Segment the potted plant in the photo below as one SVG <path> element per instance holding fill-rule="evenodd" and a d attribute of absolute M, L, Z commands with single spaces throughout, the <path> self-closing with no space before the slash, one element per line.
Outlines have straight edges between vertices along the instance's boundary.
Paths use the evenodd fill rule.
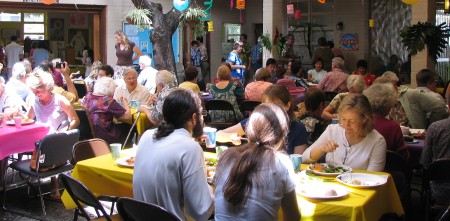
<path fill-rule="evenodd" d="M 131 24 L 136 25 L 139 30 L 151 29 L 152 27 L 152 23 L 150 19 L 152 15 L 149 9 L 139 8 L 137 8 L 130 11 L 126 12 L 124 17 L 127 22 Z"/>
<path fill-rule="evenodd" d="M 199 36 L 203 36 L 206 32 L 204 25 L 204 23 L 199 19 L 204 18 L 208 17 L 207 16 L 206 12 L 201 8 L 199 7 L 190 7 L 184 11 L 181 15 L 180 20 L 180 26 L 184 26 L 185 24 L 189 24 L 193 29 L 193 37 L 194 39 Z"/>
<path fill-rule="evenodd" d="M 449 33 L 450 29 L 445 23 L 441 23 L 441 24 L 437 26 L 432 24 L 428 22 L 423 23 L 419 21 L 417 24 L 407 27 L 403 28 L 400 32 L 401 42 L 407 49 L 412 56 L 425 49 L 425 44 L 429 50 L 428 53 L 431 58 L 436 62 L 438 57 L 440 53 L 444 52 L 447 43 L 447 39 L 450 35 Z"/>
<path fill-rule="evenodd" d="M 258 38 L 258 43 L 259 41 L 262 46 L 260 49 L 265 48 L 269 51 L 273 50 L 272 49 L 272 45 L 270 35 L 267 33 L 262 35 Z"/>

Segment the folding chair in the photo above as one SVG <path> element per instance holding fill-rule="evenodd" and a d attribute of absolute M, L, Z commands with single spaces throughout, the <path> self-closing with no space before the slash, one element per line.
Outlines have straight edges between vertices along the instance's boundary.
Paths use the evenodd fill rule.
<path fill-rule="evenodd" d="M 403 206 L 406 212 L 404 213 L 409 214 L 411 197 L 410 198 L 411 191 L 412 169 L 407 161 L 399 154 L 390 150 L 386 150 L 386 160 L 385 171 L 391 174 L 393 178 L 399 196 Z"/>
<path fill-rule="evenodd" d="M 238 122 L 238 118 L 233 106 L 230 102 L 223 100 L 217 99 L 213 99 L 211 100 L 210 100 L 205 103 L 205 107 L 208 112 L 208 116 L 206 122 L 207 125 L 218 129 L 224 129 L 234 125 Z M 233 118 L 231 121 L 221 122 L 213 121 L 213 119 L 211 119 L 211 115 L 219 115 L 218 112 L 220 111 L 229 111 L 233 113 Z"/>
<path fill-rule="evenodd" d="M 424 170 L 423 179 L 424 177 L 423 186 L 423 192 L 425 196 L 425 218 L 426 220 L 430 220 L 432 203 L 432 199 L 430 187 L 430 183 L 431 181 L 442 182 L 450 183 L 450 158 L 442 158 L 437 160 L 430 164 L 430 166 Z M 445 207 L 444 208 L 449 205 L 441 205 Z"/>
<path fill-rule="evenodd" d="M 121 197 L 117 202 L 117 208 L 119 213 L 124 221 L 145 221 L 149 220 L 158 221 L 180 221 L 180 219 L 172 213 L 164 208 L 160 206 L 130 198 L 126 197 Z"/>
<path fill-rule="evenodd" d="M 95 139 L 91 139 L 77 142 L 74 146 L 73 149 L 73 157 L 72 164 L 74 165 L 78 162 L 82 160 L 104 155 L 110 153 L 110 149 L 108 144 L 107 142 L 103 140 L 98 138 L 93 138 Z"/>
<path fill-rule="evenodd" d="M 78 220 L 78 216 L 80 215 L 87 219 L 87 220 L 91 220 L 85 209 L 82 205 L 86 205 L 94 208 L 96 213 L 97 217 L 101 217 L 108 221 L 115 220 L 120 220 L 118 215 L 112 216 L 114 205 L 118 198 L 109 196 L 102 196 L 98 198 L 83 184 L 79 181 L 65 174 L 61 174 L 59 178 L 65 187 L 70 196 L 77 206 L 74 212 L 74 221 Z M 111 210 L 109 215 L 100 202 L 100 200 L 112 202 Z"/>
<path fill-rule="evenodd" d="M 83 80 L 74 80 L 73 82 L 78 94 L 78 96 L 80 99 L 84 97 L 87 94 L 88 90 L 86 84 Z"/>
<path fill-rule="evenodd" d="M 54 176 L 73 169 L 73 165 L 68 162 L 72 157 L 72 150 L 75 143 L 79 141 L 79 131 L 75 129 L 73 130 L 47 135 L 40 143 L 38 147 L 36 165 L 36 171 L 31 169 L 30 166 L 31 159 L 12 162 L 9 167 L 28 176 L 27 182 L 29 186 L 29 188 L 32 187 L 31 178 L 37 178 L 38 190 L 42 208 L 43 214 L 46 214 L 43 196 L 41 189 L 41 179 Z M 3 183 L 4 190 L 3 199 L 3 207 L 6 211 L 6 178 Z M 40 173 L 39 168 L 50 168 L 56 165 L 59 166 Z"/>
<path fill-rule="evenodd" d="M 92 123 L 89 117 L 88 112 L 85 108 L 80 108 L 82 109 L 75 109 L 77 115 L 80 121 L 80 123 L 78 127 L 76 128 L 80 130 L 80 140 L 85 140 L 95 138 L 95 132 L 93 128 Z"/>
<path fill-rule="evenodd" d="M 253 110 L 261 103 L 260 101 L 256 101 L 244 100 L 240 105 L 240 110 L 244 118 L 248 118 Z"/>

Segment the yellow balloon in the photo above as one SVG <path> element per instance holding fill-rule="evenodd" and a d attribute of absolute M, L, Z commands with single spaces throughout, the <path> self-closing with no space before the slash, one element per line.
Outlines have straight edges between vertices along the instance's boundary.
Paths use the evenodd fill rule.
<path fill-rule="evenodd" d="M 411 4 L 411 5 L 415 4 L 419 2 L 419 0 L 402 0 L 403 3 L 407 4 Z"/>

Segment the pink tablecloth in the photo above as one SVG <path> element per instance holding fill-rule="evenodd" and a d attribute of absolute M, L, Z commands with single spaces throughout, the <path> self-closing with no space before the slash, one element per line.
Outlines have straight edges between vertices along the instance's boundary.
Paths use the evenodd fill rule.
<path fill-rule="evenodd" d="M 43 137 L 47 135 L 49 131 L 49 127 L 38 124 L 31 124 L 29 125 L 23 125 L 19 130 L 15 126 L 11 126 L 3 125 L 0 129 L 0 160 L 5 158 L 12 154 L 25 152 L 29 151 L 33 151 L 35 145 L 35 141 L 42 139 Z"/>

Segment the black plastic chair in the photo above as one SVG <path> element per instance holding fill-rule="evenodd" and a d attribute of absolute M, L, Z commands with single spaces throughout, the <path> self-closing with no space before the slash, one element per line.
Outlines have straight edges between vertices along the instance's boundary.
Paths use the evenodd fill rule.
<path fill-rule="evenodd" d="M 205 107 L 208 112 L 208 116 L 205 121 L 206 125 L 219 129 L 224 129 L 234 125 L 238 122 L 238 118 L 233 106 L 230 102 L 223 100 L 217 99 L 213 99 L 211 100 L 210 100 L 205 103 Z M 233 118 L 231 121 L 223 122 L 212 121 L 212 120 L 210 116 L 212 112 L 213 111 L 231 111 L 233 114 Z"/>
<path fill-rule="evenodd" d="M 450 183 L 450 158 L 441 158 L 431 163 L 429 167 L 424 170 L 423 177 L 423 191 L 425 198 L 425 219 L 430 220 L 432 203 L 432 199 L 430 187 L 430 182 L 432 181 L 441 182 L 445 182 Z M 447 205 L 440 205 L 445 209 Z"/>
<path fill-rule="evenodd" d="M 260 101 L 256 101 L 244 100 L 240 105 L 240 110 L 244 118 L 248 118 L 253 110 L 261 103 Z"/>
<path fill-rule="evenodd" d="M 95 133 L 94 131 L 88 115 L 88 113 L 84 108 L 80 108 L 75 110 L 80 122 L 79 126 L 76 128 L 80 130 L 80 140 L 85 140 L 95 138 Z"/>
<path fill-rule="evenodd" d="M 118 198 L 110 196 L 101 196 L 97 198 L 84 184 L 70 176 L 64 174 L 60 174 L 59 178 L 65 187 L 70 196 L 77 206 L 74 212 L 74 221 L 78 220 L 78 215 L 82 216 L 88 220 L 92 220 L 91 219 L 82 205 L 86 205 L 94 208 L 96 213 L 97 217 L 103 217 L 105 220 L 110 221 L 116 219 L 112 217 L 119 217 L 117 216 L 111 216 L 113 212 L 114 207 L 114 203 L 116 202 Z M 102 205 L 99 200 L 108 201 L 112 203 L 110 214 L 108 214 Z"/>
<path fill-rule="evenodd" d="M 121 197 L 117 202 L 117 208 L 119 213 L 124 221 L 146 221 L 150 220 L 155 221 L 180 221 L 180 219 L 172 213 L 160 206 L 130 198 L 126 197 Z"/>
<path fill-rule="evenodd" d="M 87 94 L 88 90 L 86 84 L 83 80 L 74 80 L 73 82 L 78 94 L 78 96 L 80 99 L 84 97 Z"/>
<path fill-rule="evenodd" d="M 79 131 L 76 129 L 68 131 L 48 135 L 39 143 L 36 160 L 36 171 L 30 168 L 31 159 L 12 162 L 8 167 L 28 176 L 27 184 L 32 188 L 31 178 L 36 178 L 37 180 L 39 196 L 41 201 L 42 210 L 44 215 L 46 214 L 43 196 L 41 189 L 41 179 L 54 176 L 73 169 L 73 165 L 68 162 L 72 159 L 72 150 L 75 143 L 79 141 Z M 6 211 L 6 180 L 3 183 L 4 190 L 3 199 L 3 207 Z M 42 172 L 38 171 L 43 168 L 50 168 L 58 164 L 58 167 Z"/>

